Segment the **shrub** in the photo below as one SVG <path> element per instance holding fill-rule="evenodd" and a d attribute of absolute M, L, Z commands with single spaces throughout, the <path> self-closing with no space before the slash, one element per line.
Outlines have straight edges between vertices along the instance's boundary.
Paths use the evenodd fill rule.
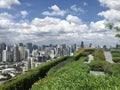
<path fill-rule="evenodd" d="M 112 57 L 120 57 L 120 53 L 112 53 Z"/>
<path fill-rule="evenodd" d="M 120 53 L 120 50 L 111 50 L 111 53 Z"/>
<path fill-rule="evenodd" d="M 96 49 L 94 53 L 94 59 L 97 60 L 101 60 L 105 61 L 105 57 L 104 53 L 102 49 Z"/>
<path fill-rule="evenodd" d="M 105 73 L 109 73 L 107 74 L 111 75 L 115 76 L 120 77 L 120 64 L 116 63 L 117 64 L 106 65 L 105 69 Z"/>
<path fill-rule="evenodd" d="M 113 57 L 113 61 L 116 63 L 120 62 L 120 57 Z"/>
<path fill-rule="evenodd" d="M 93 60 L 95 61 L 92 61 L 89 65 L 91 69 L 91 70 L 96 71 L 104 71 L 105 66 L 109 64 L 109 62 L 97 60 Z"/>

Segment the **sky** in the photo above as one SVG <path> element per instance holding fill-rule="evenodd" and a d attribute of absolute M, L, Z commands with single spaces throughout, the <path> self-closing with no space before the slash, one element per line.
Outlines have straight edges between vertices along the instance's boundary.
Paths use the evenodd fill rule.
<path fill-rule="evenodd" d="M 116 31 L 114 30 L 110 30 L 105 27 L 105 24 L 110 23 L 115 23 L 113 24 L 119 27 L 120 25 L 119 21 L 120 17 L 120 0 L 0 0 L 0 42 L 13 43 L 18 43 L 22 42 L 25 43 L 30 42 L 38 44 L 51 44 L 49 43 L 58 44 L 65 43 L 69 44 L 73 44 L 75 43 L 80 44 L 81 41 L 85 41 L 86 43 L 90 43 L 102 45 L 114 45 L 117 43 L 119 43 L 119 39 L 115 37 Z"/>

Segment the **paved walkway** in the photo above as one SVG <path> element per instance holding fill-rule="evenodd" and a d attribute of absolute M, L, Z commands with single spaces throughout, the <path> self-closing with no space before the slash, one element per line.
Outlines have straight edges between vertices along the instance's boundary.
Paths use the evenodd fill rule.
<path fill-rule="evenodd" d="M 104 51 L 104 53 L 106 61 L 111 62 L 109 63 L 114 63 L 112 60 L 112 56 L 111 52 L 107 51 Z"/>
<path fill-rule="evenodd" d="M 99 75 L 105 75 L 105 73 L 101 71 L 90 71 L 90 74 Z"/>

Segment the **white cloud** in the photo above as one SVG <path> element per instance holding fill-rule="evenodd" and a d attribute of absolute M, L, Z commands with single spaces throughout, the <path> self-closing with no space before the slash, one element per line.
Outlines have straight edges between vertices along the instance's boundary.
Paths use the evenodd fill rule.
<path fill-rule="evenodd" d="M 21 11 L 20 13 L 22 16 L 22 18 L 26 18 L 26 17 L 28 14 L 28 12 L 24 10 L 25 11 Z"/>
<path fill-rule="evenodd" d="M 45 42 L 49 44 L 50 43 L 70 43 L 79 43 L 84 40 L 87 41 L 91 42 L 93 41 L 97 42 L 101 41 L 102 42 L 104 42 L 104 40 L 110 41 L 110 39 L 116 41 L 113 33 L 109 33 L 112 31 L 108 31 L 104 32 L 104 25 L 103 25 L 105 21 L 91 22 L 90 27 L 90 31 L 87 25 L 83 23 L 81 19 L 79 17 L 71 15 L 66 16 L 66 19 L 55 18 L 51 17 L 39 18 L 35 18 L 32 20 L 28 22 L 27 21 L 21 22 L 14 22 L 14 18 L 11 17 L 13 16 L 8 13 L 1 13 L 0 15 L 2 16 L 7 15 L 5 16 L 9 16 L 9 18 L 4 18 L 6 17 L 0 18 L 0 40 L 14 42 L 12 43 L 21 42 L 28 42 L 41 43 L 45 43 Z M 100 40 L 98 41 L 98 38 Z M 57 8 L 56 9 L 57 11 Z"/>
<path fill-rule="evenodd" d="M 10 14 L 6 12 L 2 13 L 0 13 L 0 29 L 4 30 L 5 29 L 9 28 L 10 25 L 13 18 L 14 17 Z"/>
<path fill-rule="evenodd" d="M 42 12 L 43 15 L 50 16 L 64 16 L 66 12 L 66 11 L 60 9 L 57 5 L 54 5 L 48 8 L 53 11 L 46 11 Z"/>
<path fill-rule="evenodd" d="M 98 13 L 99 16 L 103 16 L 103 17 L 111 22 L 115 21 L 120 20 L 120 11 L 112 9 L 109 10 L 100 12 L 101 13 Z"/>
<path fill-rule="evenodd" d="M 81 19 L 76 16 L 68 15 L 66 18 L 67 21 L 71 23 L 79 24 L 83 24 L 82 23 Z"/>
<path fill-rule="evenodd" d="M 105 6 L 111 9 L 120 10 L 120 0 L 99 0 L 99 1 L 103 7 L 104 6 Z"/>
<path fill-rule="evenodd" d="M 56 5 L 54 5 L 48 8 L 51 9 L 55 11 L 60 11 L 60 8 Z"/>
<path fill-rule="evenodd" d="M 21 4 L 19 0 L 0 0 L 0 8 L 4 8 L 11 9 L 12 5 L 20 5 Z"/>
<path fill-rule="evenodd" d="M 94 32 L 98 31 L 102 31 L 101 32 L 106 30 L 105 25 L 106 21 L 104 20 L 100 20 L 102 21 L 92 22 L 90 24 L 90 28 L 93 32 L 96 31 Z"/>
<path fill-rule="evenodd" d="M 10 14 L 6 12 L 2 13 L 0 13 L 0 20 L 3 19 L 11 19 L 9 20 L 13 19 L 13 16 Z"/>
<path fill-rule="evenodd" d="M 71 8 L 73 11 L 82 13 L 86 12 L 81 8 L 76 6 L 77 5 L 72 5 Z"/>

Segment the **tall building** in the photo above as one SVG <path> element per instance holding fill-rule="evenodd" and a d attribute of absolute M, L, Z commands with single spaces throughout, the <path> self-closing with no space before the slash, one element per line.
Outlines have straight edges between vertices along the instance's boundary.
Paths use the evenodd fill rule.
<path fill-rule="evenodd" d="M 9 62 L 7 61 L 12 61 L 12 54 L 9 48 L 7 47 L 6 46 L 6 50 L 3 50 L 2 55 L 2 61 L 7 62 L 5 61 Z"/>
<path fill-rule="evenodd" d="M 17 62 L 20 61 L 19 54 L 18 46 L 16 45 L 14 45 L 13 50 L 13 60 Z"/>
<path fill-rule="evenodd" d="M 84 42 L 82 40 L 81 44 L 81 48 L 84 48 Z"/>
<path fill-rule="evenodd" d="M 6 48 L 6 44 L 4 43 L 0 43 L 0 61 L 2 61 L 2 54 L 3 50 L 7 49 Z"/>
<path fill-rule="evenodd" d="M 8 58 L 7 50 L 3 50 L 2 55 L 2 61 L 5 62 L 9 59 Z"/>
<path fill-rule="evenodd" d="M 29 49 L 31 55 L 33 49 L 32 44 L 33 43 L 27 43 L 26 45 L 27 49 Z"/>
<path fill-rule="evenodd" d="M 25 60 L 26 59 L 26 55 L 25 48 L 24 46 L 19 46 L 18 49 L 19 49 L 19 53 L 20 61 Z"/>

